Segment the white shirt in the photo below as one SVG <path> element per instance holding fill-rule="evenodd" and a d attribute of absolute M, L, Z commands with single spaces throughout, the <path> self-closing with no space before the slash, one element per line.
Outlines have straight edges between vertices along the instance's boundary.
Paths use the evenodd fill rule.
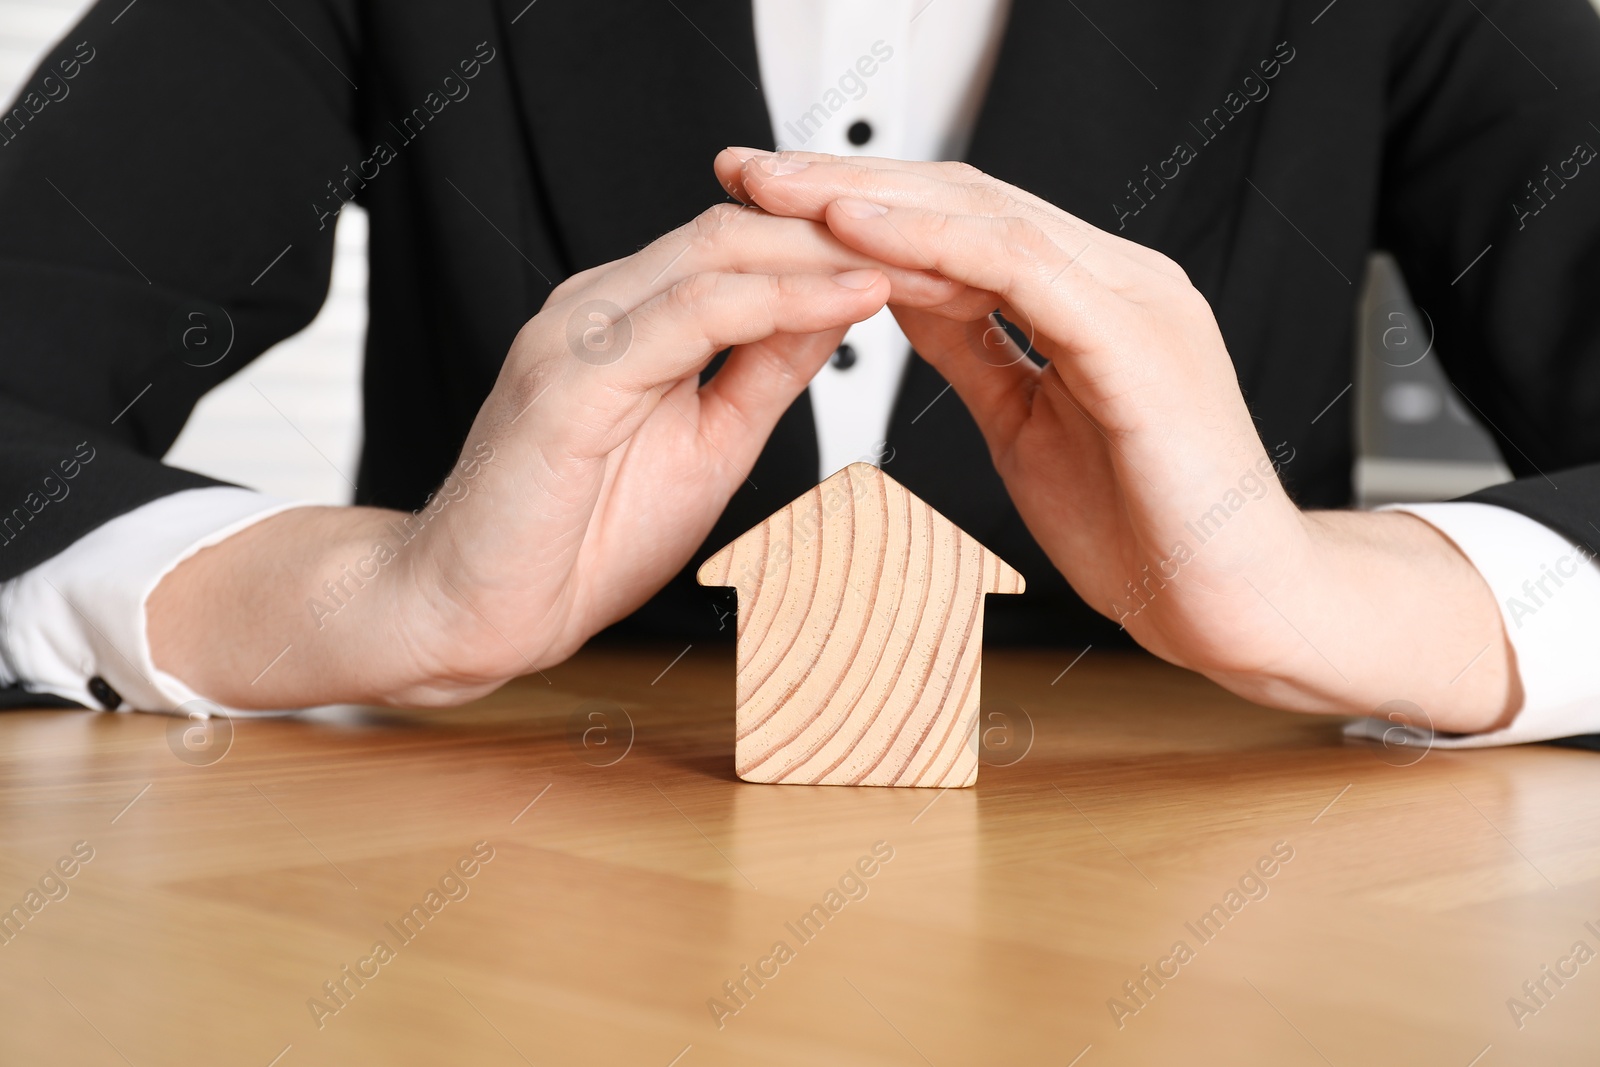
<path fill-rule="evenodd" d="M 1007 12 L 1007 0 L 754 0 L 756 42 L 769 115 L 780 148 L 922 160 L 962 157 L 988 84 Z M 0 685 L 20 679 L 33 691 L 93 704 L 86 682 L 102 677 L 132 708 L 171 711 L 199 695 L 152 663 L 146 633 L 144 602 L 163 576 L 196 551 L 295 504 L 234 488 L 205 488 L 173 494 L 113 519 L 45 563 L 0 586 Z M 1432 738 L 1438 746 L 1494 745 L 1600 731 L 1600 673 L 1587 669 L 1588 642 L 1600 629 L 1600 565 L 1544 525 L 1512 511 L 1482 504 L 1446 503 L 1401 506 L 1447 534 L 1479 569 L 1500 603 L 1526 695 L 1522 708 L 1508 727 L 1480 735 Z M 877 460 L 911 346 L 885 311 L 848 331 L 854 366 L 824 368 L 810 386 L 820 448 L 819 479 L 857 459 Z M 1382 733 L 1391 723 L 1371 719 L 1353 724 L 1352 732 Z M 870 137 L 857 146 L 850 137 L 857 122 L 870 127 Z M 1470 667 L 1457 684 L 1471 685 Z"/>
<path fill-rule="evenodd" d="M 963 158 L 991 74 L 1004 28 L 1009 0 L 754 0 L 754 23 L 759 66 L 771 124 L 779 149 L 926 161 Z M 892 404 L 912 348 L 888 308 L 851 328 L 844 340 L 858 358 L 845 370 L 830 362 L 810 383 L 823 478 L 856 460 L 875 462 L 882 456 Z M 870 139 L 857 146 L 849 135 L 858 122 L 870 128 Z"/>

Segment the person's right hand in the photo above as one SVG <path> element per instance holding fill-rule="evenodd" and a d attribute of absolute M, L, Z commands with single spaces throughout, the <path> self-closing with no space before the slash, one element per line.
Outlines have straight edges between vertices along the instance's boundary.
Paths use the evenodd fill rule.
<path fill-rule="evenodd" d="M 889 268 L 843 246 L 820 224 L 723 204 L 631 256 L 572 276 L 520 332 L 469 435 L 456 470 L 420 516 L 367 508 L 300 508 L 265 520 L 185 561 L 161 582 L 147 604 L 154 663 L 212 700 L 240 708 L 291 707 L 341 701 L 434 704 L 459 703 L 570 655 L 590 636 L 640 605 L 684 565 L 749 472 L 777 420 L 829 357 L 849 325 L 874 315 L 890 299 L 911 307 L 947 307 L 973 298 L 966 287 L 921 271 Z M 703 387 L 697 378 L 715 352 L 733 346 L 729 360 Z M 399 525 L 421 530 L 407 542 Z"/>

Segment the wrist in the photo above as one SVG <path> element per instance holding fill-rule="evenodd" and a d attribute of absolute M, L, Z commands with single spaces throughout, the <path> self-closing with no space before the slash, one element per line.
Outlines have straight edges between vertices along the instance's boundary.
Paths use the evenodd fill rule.
<path fill-rule="evenodd" d="M 511 679 L 565 657 L 551 654 L 544 642 L 531 642 L 497 605 L 498 595 L 462 563 L 457 543 L 445 522 L 426 528 L 415 549 L 402 558 L 396 581 L 379 609 L 397 620 L 395 642 L 408 669 L 396 682 L 385 703 L 415 706 L 448 706 L 483 696 Z M 502 617 L 499 625 L 491 620 L 490 613 Z"/>
<path fill-rule="evenodd" d="M 1307 647 L 1288 620 L 1297 619 L 1308 596 L 1307 580 L 1318 573 L 1321 548 L 1313 530 L 1286 495 L 1275 494 L 1248 508 L 1223 526 L 1189 523 L 1171 558 L 1154 568 L 1164 580 L 1177 582 L 1177 595 L 1155 594 L 1120 620 L 1142 645 L 1178 666 L 1201 673 L 1237 692 L 1261 701 L 1261 696 L 1245 689 L 1275 688 L 1283 682 L 1297 682 L 1307 674 L 1302 659 Z"/>
<path fill-rule="evenodd" d="M 1352 671 L 1331 655 L 1344 647 L 1329 648 L 1330 613 L 1340 611 L 1339 598 L 1346 591 L 1345 556 L 1334 548 L 1320 520 L 1290 504 L 1270 557 L 1271 566 L 1257 566 L 1237 595 L 1248 607 L 1237 615 L 1244 624 L 1229 645 L 1244 652 L 1196 669 L 1232 691 L 1260 704 L 1298 711 L 1353 715 Z"/>
<path fill-rule="evenodd" d="M 439 637 L 453 631 L 418 624 L 429 617 L 411 589 L 409 574 L 419 547 L 407 535 L 405 513 L 369 508 L 308 506 L 274 515 L 186 559 L 163 578 L 145 602 L 147 634 L 153 664 L 198 694 L 230 707 L 257 709 L 291 708 L 341 702 L 402 703 L 416 695 L 432 694 L 431 704 L 457 702 L 477 693 L 458 695 L 457 680 L 440 668 L 453 658 Z"/>
<path fill-rule="evenodd" d="M 1204 672 L 1229 689 L 1259 703 L 1309 712 L 1366 716 L 1392 701 L 1405 700 L 1421 708 L 1431 727 L 1452 732 L 1479 732 L 1507 722 L 1522 701 L 1515 661 L 1495 600 L 1484 579 L 1451 541 L 1422 521 L 1401 513 L 1303 512 L 1306 556 L 1268 596 L 1282 632 L 1290 641 L 1275 659 L 1252 672 Z"/>

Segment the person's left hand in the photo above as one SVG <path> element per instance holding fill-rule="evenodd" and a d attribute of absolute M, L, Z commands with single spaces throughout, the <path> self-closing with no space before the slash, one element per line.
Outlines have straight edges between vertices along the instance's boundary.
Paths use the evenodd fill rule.
<path fill-rule="evenodd" d="M 715 163 L 724 188 L 771 213 L 824 221 L 841 242 L 888 265 L 927 270 L 995 295 L 994 305 L 965 313 L 894 308 L 912 345 L 950 381 L 984 431 L 991 457 L 1032 534 L 1077 592 L 1153 652 L 1262 702 L 1314 711 L 1369 713 L 1380 703 L 1403 697 L 1434 711 L 1434 725 L 1455 730 L 1484 729 L 1514 710 L 1520 695 L 1497 607 L 1483 579 L 1453 544 L 1422 521 L 1402 514 L 1302 513 L 1283 490 L 1241 394 L 1233 365 L 1208 303 L 1171 258 L 1093 227 L 1033 195 L 958 163 L 924 163 L 729 149 Z M 996 309 L 1022 329 L 1048 364 L 1038 369 L 987 313 Z M 1447 691 L 1448 683 L 1477 655 L 1475 685 Z"/>

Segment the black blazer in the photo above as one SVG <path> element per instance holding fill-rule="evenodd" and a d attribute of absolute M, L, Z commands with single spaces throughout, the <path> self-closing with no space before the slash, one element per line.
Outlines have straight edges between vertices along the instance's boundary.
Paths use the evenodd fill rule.
<path fill-rule="evenodd" d="M 352 195 L 370 212 L 370 303 L 359 502 L 414 510 L 448 470 L 515 334 L 566 274 L 629 253 L 723 197 L 709 166 L 723 145 L 774 145 L 761 91 L 749 0 L 240 1 L 115 0 L 95 7 L 43 64 L 0 129 L 0 577 L 28 569 L 118 513 L 207 479 L 159 463 L 199 396 L 314 316 L 327 290 L 335 210 Z M 1282 477 L 1303 507 L 1349 503 L 1354 421 L 1349 394 L 1317 418 L 1351 381 L 1354 306 L 1369 251 L 1391 249 L 1437 332 L 1437 351 L 1467 403 L 1489 422 L 1520 480 L 1476 496 L 1520 510 L 1581 541 L 1600 542 L 1600 166 L 1577 160 L 1600 142 L 1600 22 L 1586 0 L 1341 0 L 1083 0 L 1016 0 L 968 159 L 976 166 L 1179 260 L 1214 307 L 1265 444 L 1290 460 Z M 1103 640 L 1114 628 L 1076 599 L 1019 522 L 967 411 L 925 362 L 910 367 L 891 418 L 889 472 L 1028 575 L 1029 594 L 989 605 L 988 636 L 997 641 Z M 818 458 L 808 400 L 801 396 L 707 542 L 712 550 L 816 482 Z M 715 592 L 696 588 L 685 572 L 624 628 L 709 639 L 721 626 Z M 186 328 L 208 327 L 210 346 L 184 345 Z M 69 496 L 51 499 L 60 478 L 76 462 Z"/>

